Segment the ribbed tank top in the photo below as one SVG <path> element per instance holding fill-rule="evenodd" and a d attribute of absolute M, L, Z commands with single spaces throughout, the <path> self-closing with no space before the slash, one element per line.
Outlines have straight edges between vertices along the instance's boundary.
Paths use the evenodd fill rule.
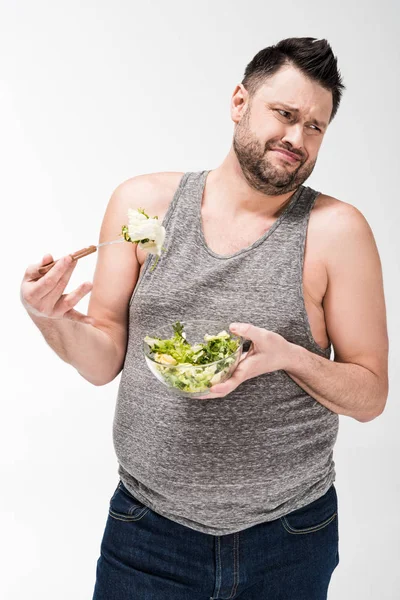
<path fill-rule="evenodd" d="M 142 349 L 143 338 L 161 326 L 191 319 L 220 320 L 227 322 L 245 322 L 279 333 L 289 341 L 330 360 L 331 345 L 325 350 L 317 344 L 312 335 L 303 297 L 303 267 L 305 242 L 310 212 L 319 193 L 307 186 L 301 185 L 268 231 L 251 245 L 230 255 L 218 255 L 208 247 L 202 230 L 201 203 L 208 171 L 184 173 L 162 222 L 166 229 L 165 248 L 155 269 L 149 271 L 155 256 L 147 255 L 142 274 L 130 299 L 128 345 L 118 391 L 113 426 L 113 440 L 118 462 L 118 474 L 128 490 L 144 504 L 163 516 L 200 532 L 215 535 L 234 533 L 260 523 L 276 519 L 321 497 L 336 479 L 333 449 L 338 434 L 338 416 L 312 397 L 283 370 L 277 370 L 245 381 L 225 397 L 206 400 L 174 395 L 147 368 Z"/>

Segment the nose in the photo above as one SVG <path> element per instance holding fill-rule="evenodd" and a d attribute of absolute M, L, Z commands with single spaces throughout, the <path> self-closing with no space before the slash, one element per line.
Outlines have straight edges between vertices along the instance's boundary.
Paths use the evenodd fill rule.
<path fill-rule="evenodd" d="M 295 124 L 287 127 L 285 134 L 282 138 L 282 142 L 290 144 L 290 146 L 286 149 L 294 151 L 298 156 L 304 157 L 303 132 L 303 128 L 301 124 Z"/>

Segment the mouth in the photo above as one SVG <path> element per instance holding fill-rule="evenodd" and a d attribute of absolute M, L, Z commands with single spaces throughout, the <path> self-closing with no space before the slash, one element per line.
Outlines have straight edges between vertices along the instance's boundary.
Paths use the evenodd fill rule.
<path fill-rule="evenodd" d="M 278 155 L 279 155 L 288 161 L 292 163 L 299 162 L 300 160 L 300 158 L 292 153 L 279 149 L 273 149 L 273 151 L 278 153 Z"/>

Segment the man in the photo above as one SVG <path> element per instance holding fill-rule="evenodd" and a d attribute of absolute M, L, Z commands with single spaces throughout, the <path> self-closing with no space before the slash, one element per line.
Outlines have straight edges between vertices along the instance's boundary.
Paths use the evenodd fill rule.
<path fill-rule="evenodd" d="M 259 52 L 246 68 L 245 76 L 232 95 L 231 114 L 235 127 L 232 149 L 216 170 L 191 173 L 159 173 L 134 177 L 120 184 L 111 197 L 103 221 L 99 242 L 113 240 L 126 220 L 128 208 L 144 208 L 149 216 L 158 216 L 166 229 L 165 250 L 154 272 L 148 268 L 152 258 L 130 243 L 102 247 L 99 251 L 93 285 L 86 283 L 67 295 L 62 294 L 77 263 L 65 256 L 43 277 L 37 280 L 39 264 L 28 267 L 21 288 L 22 302 L 52 348 L 94 386 L 109 383 L 122 371 L 114 420 L 114 440 L 120 480 L 112 497 L 97 567 L 94 600 L 155 599 L 188 600 L 238 598 L 242 600 L 325 600 L 331 576 L 338 563 L 338 512 L 333 455 L 340 414 L 366 423 L 383 412 L 388 393 L 388 340 L 380 260 L 371 229 L 360 211 L 351 205 L 303 185 L 313 171 L 324 136 L 337 111 L 343 87 L 329 43 L 311 38 L 290 38 Z M 252 343 L 230 380 L 212 388 L 210 394 L 199 399 L 174 396 L 151 375 L 144 362 L 141 346 L 143 337 L 165 324 L 193 319 L 223 320 Z M 92 288 L 87 317 L 72 308 Z M 46 254 L 41 265 L 53 260 Z"/>

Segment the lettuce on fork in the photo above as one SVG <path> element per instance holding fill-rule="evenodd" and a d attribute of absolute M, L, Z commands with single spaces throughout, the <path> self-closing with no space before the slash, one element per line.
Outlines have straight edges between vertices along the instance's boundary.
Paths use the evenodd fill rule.
<path fill-rule="evenodd" d="M 157 258 L 154 264 L 150 270 L 153 271 L 158 262 L 161 252 L 166 249 L 162 245 L 164 241 L 166 232 L 164 227 L 159 222 L 157 216 L 151 218 L 145 213 L 144 209 L 128 209 L 128 225 L 122 225 L 122 235 L 126 241 L 130 242 L 137 243 L 139 247 L 147 253 L 156 254 Z"/>

